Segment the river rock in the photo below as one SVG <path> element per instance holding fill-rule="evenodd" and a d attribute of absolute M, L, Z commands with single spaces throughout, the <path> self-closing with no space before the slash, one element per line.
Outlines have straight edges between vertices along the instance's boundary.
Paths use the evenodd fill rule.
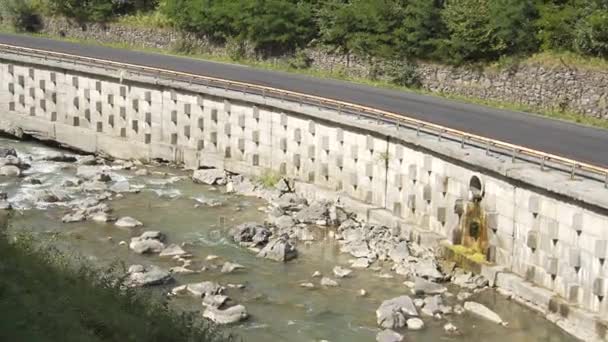
<path fill-rule="evenodd" d="M 458 293 L 456 297 L 458 301 L 464 301 L 471 297 L 473 295 L 470 292 L 462 291 Z"/>
<path fill-rule="evenodd" d="M 323 277 L 320 282 L 320 283 L 322 286 L 333 287 L 339 286 L 339 283 L 336 281 L 332 279 L 327 277 Z"/>
<path fill-rule="evenodd" d="M 407 329 L 410 330 L 414 331 L 423 329 L 424 327 L 424 323 L 422 319 L 418 318 L 408 318 L 406 322 Z"/>
<path fill-rule="evenodd" d="M 367 268 L 369 267 L 371 263 L 369 259 L 365 258 L 357 258 L 351 263 L 351 267 L 354 268 Z"/>
<path fill-rule="evenodd" d="M 197 283 L 187 284 L 185 290 L 191 294 L 197 297 L 203 297 L 217 295 L 223 293 L 224 289 L 222 286 L 217 283 L 209 281 L 202 281 L 204 282 Z"/>
<path fill-rule="evenodd" d="M 109 190 L 113 192 L 118 193 L 129 192 L 130 190 L 130 184 L 129 182 L 125 180 L 121 180 L 121 181 L 116 182 L 110 186 Z"/>
<path fill-rule="evenodd" d="M 226 261 L 222 267 L 221 272 L 222 273 L 230 273 L 238 269 L 244 269 L 245 267 L 237 263 L 227 262 Z"/>
<path fill-rule="evenodd" d="M 344 253 L 347 253 L 357 258 L 366 258 L 371 260 L 375 259 L 375 254 L 370 249 L 366 241 L 361 240 L 355 241 L 345 243 L 341 246 L 340 251 Z"/>
<path fill-rule="evenodd" d="M 415 273 L 419 277 L 425 278 L 431 280 L 435 280 L 444 279 L 444 274 L 440 273 L 436 264 L 433 259 L 424 259 L 419 261 L 413 265 Z"/>
<path fill-rule="evenodd" d="M 131 217 L 127 216 L 119 219 L 115 222 L 116 227 L 127 228 L 133 228 L 141 226 L 143 226 L 143 223 Z"/>
<path fill-rule="evenodd" d="M 450 323 L 446 323 L 443 328 L 444 330 L 445 331 L 450 334 L 458 334 L 459 332 L 459 330 L 454 324 Z"/>
<path fill-rule="evenodd" d="M 48 161 L 54 162 L 69 163 L 73 163 L 77 161 L 77 158 L 74 156 L 61 153 L 57 154 L 56 154 L 44 157 L 43 160 Z"/>
<path fill-rule="evenodd" d="M 352 270 L 340 266 L 336 266 L 333 268 L 333 272 L 336 277 L 341 278 L 348 277 L 352 272 Z"/>
<path fill-rule="evenodd" d="M 65 192 L 57 189 L 41 189 L 39 190 L 35 190 L 31 192 L 32 198 L 37 202 L 53 203 L 62 202 L 66 202 L 71 198 Z"/>
<path fill-rule="evenodd" d="M 67 223 L 71 223 L 84 221 L 86 218 L 84 210 L 77 210 L 63 216 L 62 218 L 62 222 Z"/>
<path fill-rule="evenodd" d="M 433 316 L 437 313 L 441 313 L 441 307 L 443 303 L 441 296 L 442 295 L 437 295 L 433 296 L 425 297 L 424 301 L 424 305 L 422 309 L 421 310 L 422 313 L 429 316 Z"/>
<path fill-rule="evenodd" d="M 305 223 L 312 224 L 318 221 L 327 221 L 329 218 L 329 204 L 325 202 L 314 202 L 309 206 L 304 208 L 297 213 L 294 218 L 301 223 Z"/>
<path fill-rule="evenodd" d="M 291 260 L 297 257 L 297 251 L 295 247 L 289 240 L 288 236 L 283 235 L 278 238 L 270 241 L 256 256 L 266 258 L 277 261 L 284 262 Z"/>
<path fill-rule="evenodd" d="M 313 288 L 315 287 L 313 283 L 307 282 L 305 283 L 300 283 L 299 285 L 300 287 L 309 288 Z"/>
<path fill-rule="evenodd" d="M 192 274 L 197 273 L 199 272 L 188 268 L 185 266 L 177 266 L 175 267 L 170 268 L 169 272 L 173 274 Z"/>
<path fill-rule="evenodd" d="M 236 226 L 231 232 L 231 234 L 235 242 L 243 246 L 252 247 L 260 247 L 266 245 L 272 233 L 270 230 L 263 225 L 251 222 Z"/>
<path fill-rule="evenodd" d="M 95 165 L 97 164 L 97 160 L 95 156 L 93 155 L 87 155 L 79 157 L 76 163 L 80 165 L 90 166 Z"/>
<path fill-rule="evenodd" d="M 486 319 L 490 321 L 499 324 L 504 325 L 507 323 L 502 320 L 500 316 L 485 306 L 479 303 L 470 301 L 464 303 L 464 309 L 478 316 Z"/>
<path fill-rule="evenodd" d="M 429 295 L 446 293 L 447 288 L 439 284 L 431 282 L 420 277 L 416 277 L 415 279 L 413 292 L 418 295 L 425 294 Z"/>
<path fill-rule="evenodd" d="M 212 321 L 217 324 L 230 324 L 238 322 L 247 319 L 248 315 L 246 308 L 242 305 L 237 305 L 224 310 L 223 310 L 210 306 L 207 307 L 203 313 L 203 317 L 208 319 Z"/>
<path fill-rule="evenodd" d="M 162 241 L 164 237 L 163 234 L 157 231 L 147 231 L 138 237 L 132 238 L 128 248 L 139 254 L 154 253 L 159 253 L 166 248 Z"/>
<path fill-rule="evenodd" d="M 140 176 L 147 176 L 149 175 L 149 171 L 146 169 L 140 169 L 135 172 L 135 175 Z"/>
<path fill-rule="evenodd" d="M 387 329 L 380 331 L 376 336 L 376 341 L 379 342 L 399 342 L 403 341 L 403 336 L 400 334 L 394 331 L 389 329 Z"/>
<path fill-rule="evenodd" d="M 396 245 L 389 251 L 388 255 L 393 262 L 397 263 L 401 263 L 407 261 L 410 256 L 409 249 L 408 245 L 404 240 Z"/>
<path fill-rule="evenodd" d="M 292 227 L 297 223 L 295 221 L 291 216 L 287 215 L 282 215 L 280 216 L 275 218 L 271 218 L 271 220 L 270 220 L 275 226 L 281 230 L 288 229 Z"/>
<path fill-rule="evenodd" d="M 157 266 L 152 265 L 148 266 L 138 265 L 133 265 L 129 267 L 126 281 L 126 285 L 130 287 L 145 287 L 149 286 L 166 284 L 172 281 L 173 279 L 170 273 L 162 269 Z"/>
<path fill-rule="evenodd" d="M 230 297 L 223 295 L 211 295 L 207 296 L 204 296 L 202 304 L 206 307 L 210 307 L 219 308 L 223 306 L 227 301 Z"/>
<path fill-rule="evenodd" d="M 413 316 L 418 316 L 417 310 L 412 300 L 409 296 L 402 296 L 384 301 L 376 311 L 377 321 L 378 325 L 384 328 L 392 329 L 393 328 L 400 328 L 406 325 L 406 317 Z"/>
<path fill-rule="evenodd" d="M 15 177 L 17 177 L 21 175 L 21 171 L 18 166 L 10 165 L 0 166 L 0 176 Z"/>
<path fill-rule="evenodd" d="M 0 147 L 0 158 L 5 158 L 8 156 L 12 156 L 17 157 L 17 153 L 15 149 L 14 148 L 6 147 Z"/>
<path fill-rule="evenodd" d="M 224 170 L 216 169 L 200 169 L 194 171 L 192 176 L 192 180 L 196 183 L 200 183 L 210 185 L 225 185 L 227 181 L 226 173 Z"/>
<path fill-rule="evenodd" d="M 171 244 L 168 246 L 160 252 L 159 256 L 163 257 L 167 257 L 180 256 L 187 254 L 187 253 L 183 248 L 176 244 Z"/>

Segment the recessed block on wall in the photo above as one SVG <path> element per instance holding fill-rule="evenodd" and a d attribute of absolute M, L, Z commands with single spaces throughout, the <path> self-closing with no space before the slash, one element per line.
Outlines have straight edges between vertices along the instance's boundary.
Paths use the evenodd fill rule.
<path fill-rule="evenodd" d="M 296 128 L 294 131 L 294 141 L 299 144 L 300 144 L 302 140 L 302 136 L 301 131 L 299 128 Z"/>
<path fill-rule="evenodd" d="M 408 176 L 411 181 L 416 182 L 417 180 L 417 165 L 415 164 L 410 164 L 408 167 Z"/>
<path fill-rule="evenodd" d="M 296 169 L 299 169 L 301 166 L 301 158 L 299 154 L 294 154 L 293 157 L 293 164 Z"/>
<path fill-rule="evenodd" d="M 184 113 L 189 119 L 191 115 L 191 105 L 190 103 L 186 103 L 185 105 L 184 103 Z"/>
<path fill-rule="evenodd" d="M 371 152 L 373 153 L 374 149 L 374 138 L 372 136 L 368 135 L 366 137 L 366 149 Z"/>
<path fill-rule="evenodd" d="M 370 179 L 372 179 L 374 175 L 374 166 L 371 162 L 367 162 L 365 166 L 365 176 L 369 178 Z"/>
<path fill-rule="evenodd" d="M 280 118 L 280 125 L 284 127 L 285 128 L 287 128 L 288 124 L 288 118 L 286 114 L 285 113 L 281 113 Z"/>
<path fill-rule="evenodd" d="M 336 139 L 338 143 L 343 144 L 344 142 L 344 133 L 343 129 L 339 128 L 337 128 L 336 131 Z"/>
<path fill-rule="evenodd" d="M 308 124 L 308 130 L 310 134 L 314 136 L 316 133 L 315 122 L 311 121 L 309 121 Z"/>
<path fill-rule="evenodd" d="M 151 91 L 145 91 L 144 96 L 144 101 L 147 102 L 148 105 L 151 105 L 152 101 L 152 95 Z"/>
<path fill-rule="evenodd" d="M 431 202 L 432 198 L 432 187 L 428 184 L 426 184 L 423 188 L 423 200 L 429 203 Z"/>
<path fill-rule="evenodd" d="M 313 161 L 315 161 L 314 160 L 316 156 L 316 149 L 314 145 L 309 145 L 308 148 L 308 158 Z"/>

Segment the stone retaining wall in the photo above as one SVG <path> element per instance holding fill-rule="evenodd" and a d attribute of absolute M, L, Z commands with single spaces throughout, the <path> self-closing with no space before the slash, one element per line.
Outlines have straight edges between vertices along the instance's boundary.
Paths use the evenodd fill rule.
<path fill-rule="evenodd" d="M 565 64 L 561 67 L 550 68 L 540 65 L 523 65 L 499 71 L 464 68 L 455 68 L 438 64 L 420 63 L 418 67 L 418 77 L 423 88 L 433 92 L 463 96 L 493 101 L 500 101 L 522 104 L 537 108 L 572 111 L 595 117 L 608 119 L 608 71 L 579 69 Z M 92 24 L 83 29 L 79 26 L 70 24 L 65 19 L 47 18 L 42 33 L 59 36 L 97 41 L 101 43 L 121 43 L 149 48 L 164 49 L 174 49 L 183 42 L 187 42 L 200 51 L 214 55 L 226 57 L 230 55 L 230 48 L 215 45 L 191 35 L 184 36 L 175 30 L 125 26 L 118 24 Z M 311 48 L 306 50 L 307 56 L 311 58 L 313 68 L 326 71 L 339 71 L 352 76 L 367 77 L 371 71 L 368 64 L 352 56 L 335 55 L 318 49 Z M 247 58 L 257 58 L 252 49 L 248 48 L 245 52 Z"/>

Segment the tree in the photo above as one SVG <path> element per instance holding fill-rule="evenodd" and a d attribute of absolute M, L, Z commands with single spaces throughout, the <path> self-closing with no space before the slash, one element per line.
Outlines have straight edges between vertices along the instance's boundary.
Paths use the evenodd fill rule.
<path fill-rule="evenodd" d="M 39 13 L 39 9 L 36 2 L 29 0 L 0 0 L 0 22 L 5 21 L 7 22 L 17 30 L 29 32 L 35 32 L 39 30 L 42 25 Z"/>
<path fill-rule="evenodd" d="M 89 21 L 96 22 L 103 22 L 109 20 L 113 14 L 114 4 L 112 1 L 104 0 L 48 0 L 50 9 L 55 13 L 75 20 L 80 23 L 84 23 Z"/>
<path fill-rule="evenodd" d="M 404 6 L 403 13 L 403 18 L 395 33 L 398 52 L 405 57 L 412 58 L 439 58 L 440 52 L 441 40 L 445 38 L 445 28 L 441 20 L 440 13 L 442 5 L 442 1 L 434 0 L 411 0 Z"/>
<path fill-rule="evenodd" d="M 489 2 L 490 23 L 491 29 L 496 39 L 496 51 L 501 55 L 516 55 L 525 54 L 534 51 L 538 48 L 538 42 L 536 38 L 536 21 L 538 18 L 538 11 L 531 0 L 494 0 Z"/>

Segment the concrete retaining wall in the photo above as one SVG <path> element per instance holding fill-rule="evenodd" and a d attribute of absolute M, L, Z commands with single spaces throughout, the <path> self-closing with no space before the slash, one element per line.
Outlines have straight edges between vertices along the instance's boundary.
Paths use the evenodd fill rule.
<path fill-rule="evenodd" d="M 545 303 L 535 303 L 548 310 L 553 296 L 572 309 L 561 320 L 578 310 L 599 322 L 608 317 L 608 229 L 608 191 L 598 182 L 580 179 L 573 181 L 559 172 L 541 171 L 535 166 L 496 155 L 490 156 L 472 147 L 461 149 L 459 143 L 447 141 L 440 142 L 434 137 L 309 106 L 226 90 L 156 79 L 145 75 L 113 74 L 101 69 L 2 54 L 0 61 L 0 128 L 18 127 L 40 138 L 49 139 L 90 152 L 102 152 L 120 158 L 152 159 L 159 158 L 181 162 L 190 168 L 213 166 L 244 174 L 258 175 L 270 169 L 295 179 L 301 184 L 300 188 L 314 196 L 339 196 L 359 205 L 371 219 L 380 217 L 400 229 L 402 234 L 418 238 L 429 234 L 451 240 L 459 231 L 461 218 L 454 209 L 457 201 L 468 202 L 470 195 L 469 181 L 474 176 L 480 177 L 486 190 L 482 203 L 489 234 L 491 257 L 496 264 L 545 290 Z M 595 339 L 606 338 L 599 328 L 587 333 Z"/>

